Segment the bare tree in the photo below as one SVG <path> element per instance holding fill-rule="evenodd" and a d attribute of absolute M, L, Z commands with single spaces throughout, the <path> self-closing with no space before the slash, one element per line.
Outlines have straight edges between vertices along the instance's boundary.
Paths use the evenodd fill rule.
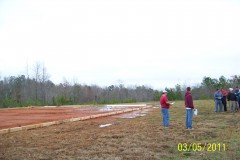
<path fill-rule="evenodd" d="M 38 95 L 39 91 L 39 83 L 41 79 L 41 66 L 40 62 L 36 62 L 36 63 L 33 68 L 34 78 L 33 77 L 35 84 L 34 83 L 35 87 L 34 85 L 35 91 L 35 101 L 38 102 L 39 101 L 38 97 L 39 99 Z"/>
<path fill-rule="evenodd" d="M 47 81 L 48 81 L 50 76 L 47 72 L 45 65 L 43 63 L 41 70 L 42 68 L 42 70 L 41 74 L 42 72 L 40 84 L 41 86 L 41 96 L 44 104 L 46 104 L 46 99 L 48 98 L 47 95 L 47 90 L 46 92 L 47 86 Z"/>

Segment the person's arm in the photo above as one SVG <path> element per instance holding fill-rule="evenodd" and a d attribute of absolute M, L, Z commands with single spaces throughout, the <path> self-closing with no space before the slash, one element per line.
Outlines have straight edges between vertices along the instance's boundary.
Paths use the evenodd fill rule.
<path fill-rule="evenodd" d="M 194 109 L 194 107 L 192 95 L 188 97 L 190 98 L 189 99 L 191 107 Z"/>
<path fill-rule="evenodd" d="M 171 103 L 168 99 L 167 96 L 165 99 L 165 103 L 169 105 L 171 105 Z"/>
<path fill-rule="evenodd" d="M 170 102 L 166 97 L 166 99 L 165 103 L 168 104 L 170 104 Z"/>
<path fill-rule="evenodd" d="M 166 104 L 171 105 L 171 102 L 170 101 L 166 101 Z"/>

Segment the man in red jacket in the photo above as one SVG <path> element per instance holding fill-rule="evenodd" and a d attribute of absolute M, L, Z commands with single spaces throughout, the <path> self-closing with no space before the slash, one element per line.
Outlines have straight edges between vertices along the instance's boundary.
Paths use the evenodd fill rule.
<path fill-rule="evenodd" d="M 160 98 L 160 103 L 162 115 L 163 122 L 164 128 L 168 128 L 169 127 L 169 123 L 170 115 L 169 113 L 170 103 L 167 97 L 167 91 L 164 90 L 162 93 L 162 96 Z"/>
<path fill-rule="evenodd" d="M 186 129 L 193 129 L 192 126 L 193 111 L 194 109 L 193 101 L 191 92 L 191 88 L 189 87 L 187 87 L 187 90 L 185 94 L 185 100 L 186 116 Z"/>

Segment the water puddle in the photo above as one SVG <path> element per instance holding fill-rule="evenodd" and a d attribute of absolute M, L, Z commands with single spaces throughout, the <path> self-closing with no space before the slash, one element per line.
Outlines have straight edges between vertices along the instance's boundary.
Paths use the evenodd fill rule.
<path fill-rule="evenodd" d="M 113 111 L 113 108 L 110 106 L 104 106 L 100 108 L 99 111 L 104 111 L 102 112 L 107 111 Z"/>
<path fill-rule="evenodd" d="M 146 110 L 134 111 L 130 113 L 123 114 L 114 116 L 114 117 L 119 118 L 127 118 L 132 119 L 133 118 L 142 117 L 147 115 L 149 111 L 148 109 L 144 109 Z"/>
<path fill-rule="evenodd" d="M 118 111 L 131 108 L 139 108 L 148 106 L 145 104 L 119 104 L 113 105 L 114 104 L 110 105 L 106 105 L 102 107 L 99 108 L 99 111 L 105 112 Z M 113 117 L 120 118 L 131 118 L 142 117 L 146 115 L 149 111 L 149 109 L 146 109 L 142 110 L 134 111 L 127 113 L 121 114 L 113 116 Z"/>
<path fill-rule="evenodd" d="M 115 105 L 111 104 L 113 105 L 106 105 L 102 107 L 100 107 L 99 111 L 103 111 L 101 112 L 108 111 L 117 111 L 129 108 L 134 108 L 145 107 L 148 105 L 144 104 L 119 104 Z"/>

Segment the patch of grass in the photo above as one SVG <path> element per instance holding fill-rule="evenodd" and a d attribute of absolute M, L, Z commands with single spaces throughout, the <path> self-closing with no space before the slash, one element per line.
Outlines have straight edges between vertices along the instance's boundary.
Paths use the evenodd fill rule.
<path fill-rule="evenodd" d="M 103 118 L 92 121 L 81 121 L 27 131 L 23 131 L 9 134 L 0 135 L 0 159 L 91 159 L 114 159 L 118 160 L 161 159 L 171 160 L 180 159 L 193 160 L 232 159 L 240 159 L 240 113 L 214 113 L 214 104 L 212 100 L 193 101 L 197 109 L 198 107 L 199 115 L 193 118 L 193 124 L 194 130 L 185 130 L 185 110 L 183 101 L 178 101 L 170 109 L 170 128 L 164 129 L 162 125 L 162 118 L 160 108 L 151 109 L 146 116 L 133 119 L 115 119 L 111 120 L 112 126 L 99 129 L 99 125 L 108 122 Z M 189 147 L 189 150 L 184 151 L 178 147 L 179 144 L 196 145 Z M 197 150 L 196 144 L 205 149 Z M 218 148 L 211 148 L 215 143 Z M 157 101 L 152 104 L 157 106 Z"/>

